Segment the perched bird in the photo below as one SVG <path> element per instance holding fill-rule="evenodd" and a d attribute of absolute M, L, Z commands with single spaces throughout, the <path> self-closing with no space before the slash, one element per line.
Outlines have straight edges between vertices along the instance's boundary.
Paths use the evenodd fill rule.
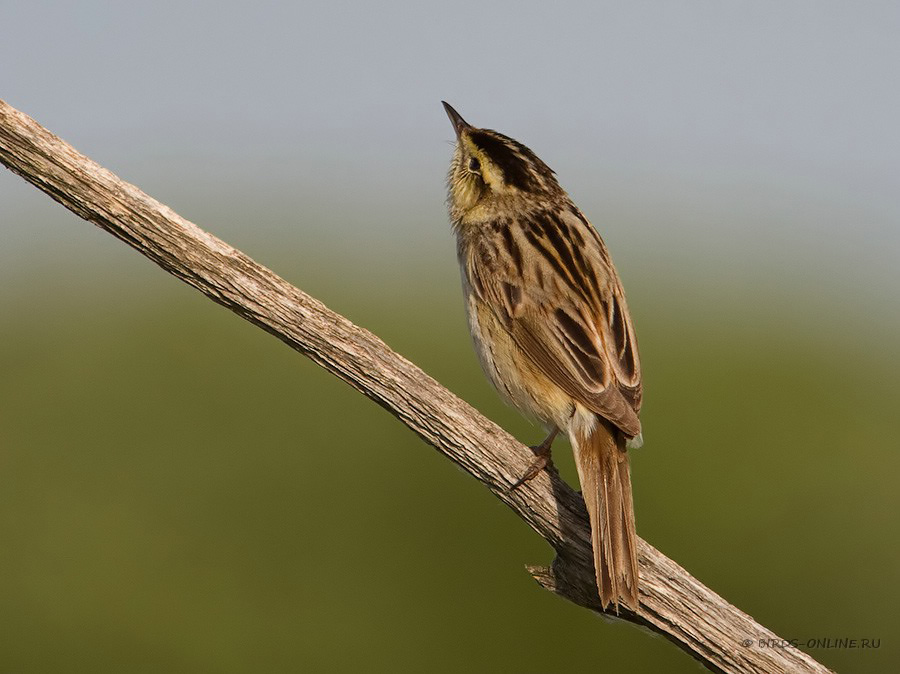
<path fill-rule="evenodd" d="M 447 102 L 443 103 L 458 138 L 448 176 L 448 210 L 456 237 L 468 322 L 483 370 L 502 397 L 525 414 L 540 421 L 550 433 L 535 450 L 536 460 L 512 489 L 535 476 L 550 463 L 550 445 L 559 431 L 569 435 L 591 526 L 596 581 L 603 607 L 624 605 L 637 610 L 639 578 L 628 449 L 642 445 L 640 413 L 642 380 L 636 341 L 621 282 L 603 240 L 557 182 L 554 172 L 527 147 L 503 134 L 469 125 Z"/>

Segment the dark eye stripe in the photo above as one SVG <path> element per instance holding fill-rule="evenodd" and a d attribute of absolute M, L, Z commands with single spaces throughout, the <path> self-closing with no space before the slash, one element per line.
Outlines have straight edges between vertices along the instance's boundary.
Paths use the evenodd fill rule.
<path fill-rule="evenodd" d="M 515 151 L 497 134 L 480 131 L 475 131 L 470 134 L 471 140 L 480 148 L 503 173 L 503 178 L 505 183 L 524 191 L 528 191 L 538 188 L 539 184 L 529 169 L 530 162 L 516 155 Z"/>

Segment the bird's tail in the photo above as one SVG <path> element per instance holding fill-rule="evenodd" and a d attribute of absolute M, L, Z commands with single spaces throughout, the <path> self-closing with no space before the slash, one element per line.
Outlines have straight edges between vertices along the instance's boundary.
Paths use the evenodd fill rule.
<path fill-rule="evenodd" d="M 596 580 L 603 609 L 613 602 L 617 611 L 620 601 L 635 611 L 638 607 L 638 588 L 639 578 L 629 459 L 622 434 L 603 419 L 598 419 L 594 428 L 586 434 L 574 431 L 571 438 L 584 500 L 589 514 Z"/>

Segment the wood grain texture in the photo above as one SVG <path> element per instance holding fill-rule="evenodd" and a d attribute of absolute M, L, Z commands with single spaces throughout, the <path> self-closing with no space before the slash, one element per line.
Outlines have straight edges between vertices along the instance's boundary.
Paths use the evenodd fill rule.
<path fill-rule="evenodd" d="M 594 581 L 589 527 L 583 501 L 558 475 L 546 471 L 514 492 L 506 490 L 530 465 L 532 452 L 365 329 L 360 328 L 243 254 L 200 228 L 84 156 L 30 118 L 0 100 L 0 162 L 76 214 L 106 230 L 200 292 L 287 343 L 388 410 L 422 438 L 487 487 L 553 547 L 557 554 L 551 568 L 528 568 L 540 585 L 582 606 L 602 613 Z M 830 671 L 796 648 L 759 648 L 759 640 L 780 638 L 704 586 L 681 567 L 647 543 L 639 539 L 640 612 L 621 611 L 619 618 L 642 625 L 663 635 L 716 672 L 826 672 Z"/>

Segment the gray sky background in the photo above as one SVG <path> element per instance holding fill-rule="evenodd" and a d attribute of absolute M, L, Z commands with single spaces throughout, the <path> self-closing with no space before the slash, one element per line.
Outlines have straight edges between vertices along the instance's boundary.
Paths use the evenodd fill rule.
<path fill-rule="evenodd" d="M 500 2 L 268 3 L 262 2 L 124 3 L 88 2 L 0 2 L 0 95 L 90 156 L 188 217 L 270 263 L 291 260 L 288 251 L 315 248 L 326 258 L 366 259 L 385 268 L 416 254 L 454 264 L 443 202 L 452 131 L 438 101 L 448 99 L 471 123 L 496 128 L 525 142 L 546 160 L 608 241 L 629 285 L 646 270 L 769 287 L 781 283 L 858 305 L 877 303 L 896 316 L 900 286 L 900 189 L 900 4 L 888 2 Z M 65 255 L 102 256 L 121 244 L 87 236 L 68 214 L 12 174 L 0 179 L 0 280 L 23 280 L 33 267 Z"/>

